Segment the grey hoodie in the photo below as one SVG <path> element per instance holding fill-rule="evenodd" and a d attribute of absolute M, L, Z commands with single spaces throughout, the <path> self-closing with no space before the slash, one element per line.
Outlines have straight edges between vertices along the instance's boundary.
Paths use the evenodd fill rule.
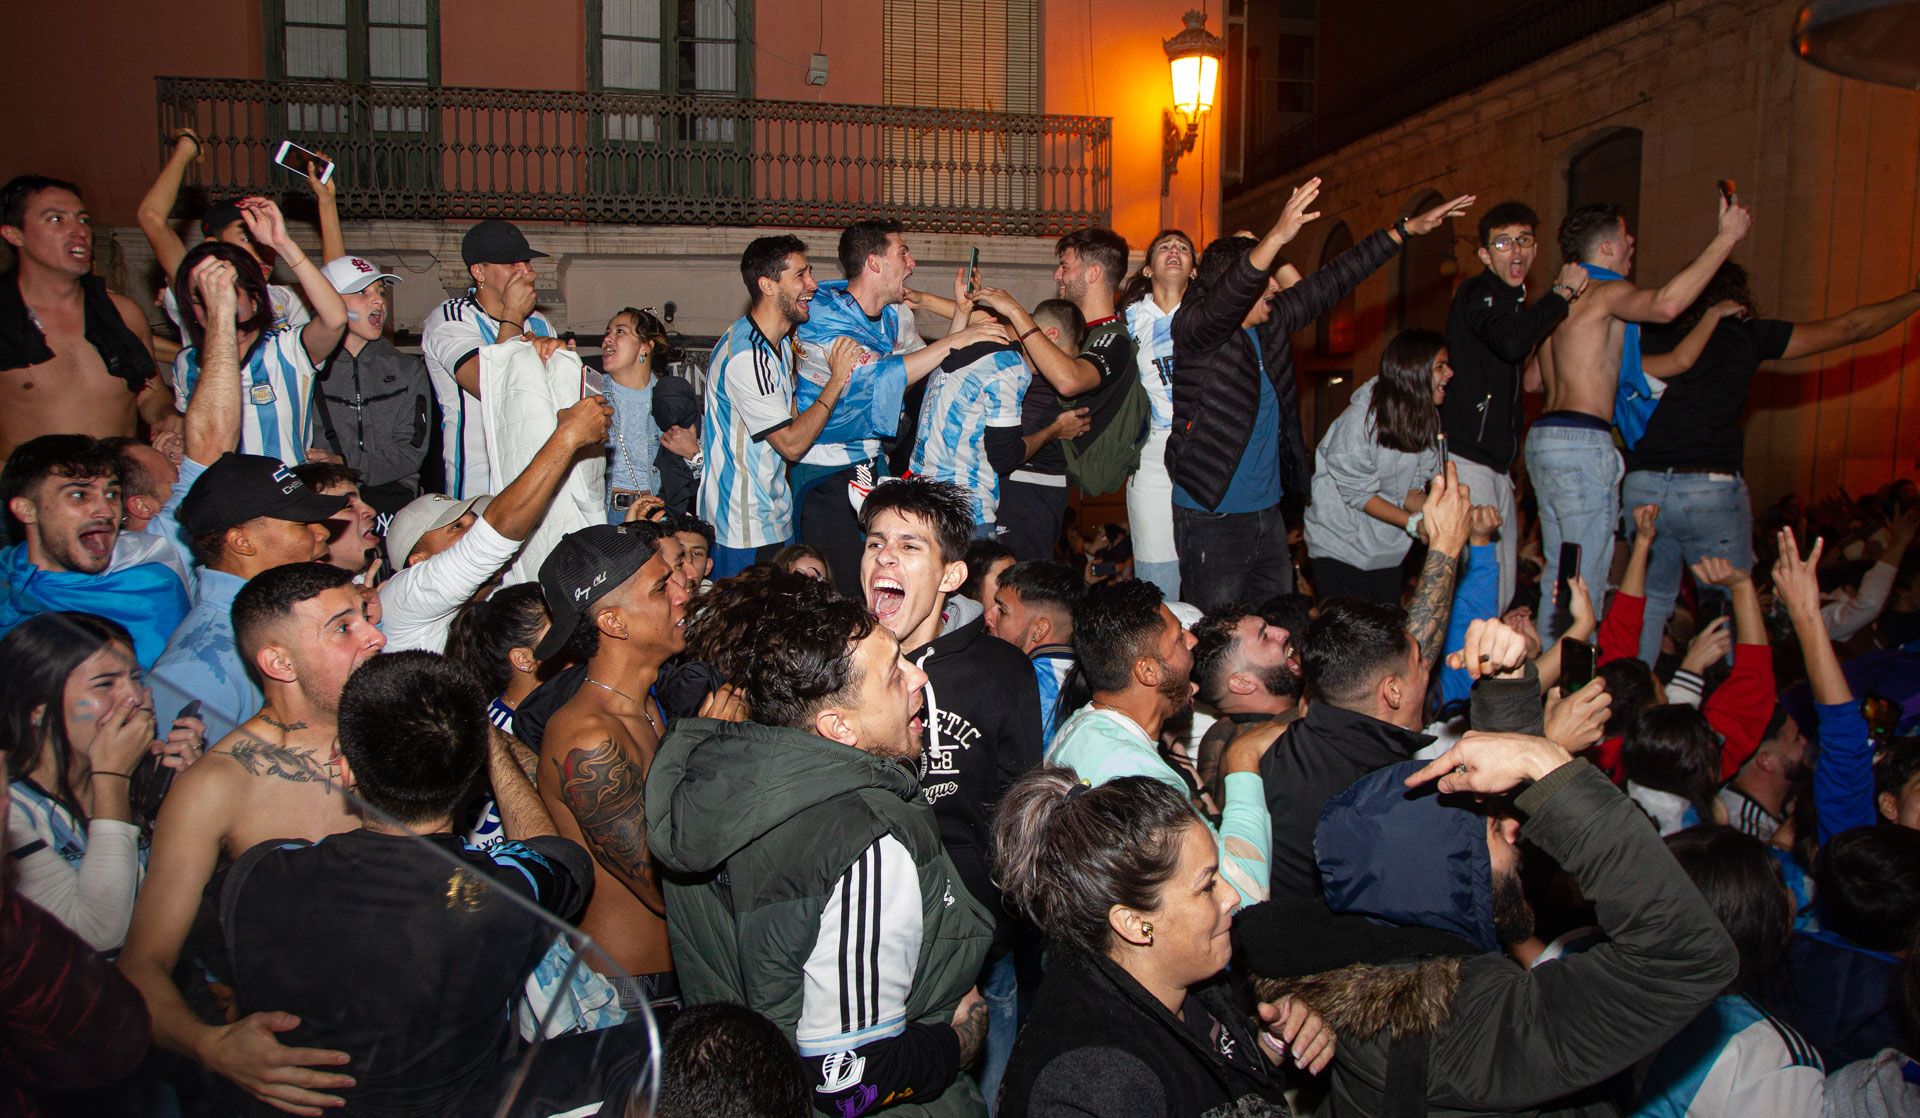
<path fill-rule="evenodd" d="M 1424 489 L 1438 468 L 1438 451 L 1430 447 L 1414 455 L 1380 445 L 1369 412 L 1377 376 L 1356 389 L 1346 410 L 1337 417 L 1316 449 L 1311 502 L 1305 513 L 1304 532 L 1310 556 L 1335 560 L 1365 571 L 1397 566 L 1405 557 L 1413 541 L 1403 530 L 1370 516 L 1362 508 L 1375 495 L 1395 505 L 1403 505 L 1410 490 Z"/>

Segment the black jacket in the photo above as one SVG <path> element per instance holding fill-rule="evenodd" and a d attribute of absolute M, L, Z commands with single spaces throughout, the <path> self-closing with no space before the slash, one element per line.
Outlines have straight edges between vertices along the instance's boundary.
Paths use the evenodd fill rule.
<path fill-rule="evenodd" d="M 998 892 L 991 882 L 992 824 L 998 801 L 1015 779 L 1041 762 L 1040 703 L 1036 676 L 1027 658 L 1014 646 L 987 634 L 979 604 L 956 594 L 947 601 L 945 628 L 934 640 L 904 655 L 928 674 L 926 717 L 930 732 L 922 785 L 937 817 L 941 839 L 962 881 L 1006 927 Z"/>
<path fill-rule="evenodd" d="M 1243 257 L 1208 289 L 1191 289 L 1171 321 L 1175 366 L 1172 382 L 1174 416 L 1165 459 L 1173 481 L 1207 509 L 1219 506 L 1250 438 L 1259 400 L 1258 380 L 1262 363 L 1279 399 L 1282 491 L 1308 500 L 1312 470 L 1303 434 L 1290 343 L 1291 334 L 1316 319 L 1400 250 L 1384 230 L 1372 235 L 1275 297 L 1272 315 L 1257 331 L 1262 347 L 1258 355 L 1240 324 L 1263 291 L 1268 277 Z"/>
<path fill-rule="evenodd" d="M 1266 997 L 1294 994 L 1316 1009 L 1338 1033 L 1340 1048 L 1332 1073 L 1332 1114 L 1388 1114 L 1388 1098 L 1424 1081 L 1424 1112 L 1431 1116 L 1513 1114 L 1617 1116 L 1617 1106 L 1595 1088 L 1656 1050 L 1701 1013 L 1735 976 L 1739 957 L 1719 921 L 1636 807 L 1595 767 L 1576 759 L 1550 774 L 1515 798 L 1529 842 L 1572 875 L 1582 895 L 1591 898 L 1609 942 L 1528 971 L 1500 952 L 1433 958 L 1433 945 L 1411 945 L 1402 963 L 1350 966 L 1309 977 L 1257 982 Z M 1235 934 L 1246 963 L 1258 974 L 1293 973 L 1288 934 L 1322 934 L 1324 930 L 1267 920 L 1264 943 Z M 1376 856 L 1384 860 L 1438 858 L 1397 844 L 1431 842 L 1431 836 L 1386 820 L 1377 829 Z M 1416 1075 L 1404 1063 L 1409 1038 L 1418 1043 L 1425 1069 Z M 1462 913 L 1424 929 L 1400 929 L 1430 939 L 1441 922 L 1458 928 Z M 1471 841 L 1485 846 L 1476 814 Z"/>
<path fill-rule="evenodd" d="M 1288 1115 L 1283 1082 L 1267 1063 L 1235 985 L 1224 975 L 1192 989 L 1187 1014 L 1194 1015 L 1196 1001 L 1216 1025 L 1209 1045 L 1115 963 L 1076 951 L 1055 950 L 1032 1010 L 1020 1032 L 1002 1083 L 996 1114 L 1005 1116 L 1096 1115 L 1106 1118 L 1223 1115 Z"/>
<path fill-rule="evenodd" d="M 1309 703 L 1306 714 L 1294 722 L 1262 759 L 1260 769 L 1272 822 L 1271 895 L 1275 900 L 1320 897 L 1320 876 L 1315 854 L 1315 831 L 1327 800 L 1372 771 L 1407 760 L 1435 738 L 1398 727 L 1362 713 L 1336 707 L 1322 700 Z M 1475 685 L 1470 700 L 1469 724 L 1481 730 L 1540 733 L 1542 716 L 1536 673 L 1530 664 L 1522 678 L 1511 680 L 1484 679 Z"/>
<path fill-rule="evenodd" d="M 384 337 L 367 342 L 356 356 L 342 343 L 319 372 L 315 397 L 315 418 L 322 446 L 342 457 L 361 474 L 366 487 L 396 485 L 418 496 L 421 470 L 429 450 L 430 437 L 438 420 L 430 378 L 422 357 L 401 352 Z"/>
<path fill-rule="evenodd" d="M 702 412 L 699 395 L 685 378 L 662 373 L 655 378 L 651 409 L 652 418 L 662 433 L 672 426 L 687 426 L 699 432 Z M 662 446 L 656 455 L 655 464 L 659 474 L 660 496 L 670 513 L 685 514 L 694 511 L 697 500 L 699 481 L 688 461 Z"/>
<path fill-rule="evenodd" d="M 1451 304 L 1446 330 L 1449 359 L 1454 375 L 1441 408 L 1442 423 L 1452 453 L 1500 472 L 1507 472 L 1518 452 L 1524 416 L 1521 401 L 1524 366 L 1533 349 L 1568 315 L 1568 303 L 1553 290 L 1527 307 L 1524 288 L 1511 287 L 1487 270 L 1462 283 Z"/>
<path fill-rule="evenodd" d="M 90 274 L 80 278 L 83 302 L 83 336 L 99 354 L 108 372 L 125 383 L 129 391 L 138 394 L 157 372 L 149 351 L 123 320 L 102 278 Z M 55 355 L 27 308 L 18 288 L 18 268 L 0 274 L 0 371 L 29 367 L 53 360 Z"/>

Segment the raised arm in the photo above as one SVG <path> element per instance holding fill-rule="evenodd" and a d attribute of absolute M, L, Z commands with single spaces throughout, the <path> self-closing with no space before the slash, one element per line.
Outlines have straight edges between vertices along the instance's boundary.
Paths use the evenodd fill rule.
<path fill-rule="evenodd" d="M 302 343 L 314 365 L 324 362 L 340 344 L 346 329 L 346 307 L 339 294 L 298 244 L 287 232 L 282 214 L 276 204 L 264 198 L 250 197 L 239 201 L 242 217 L 255 241 L 273 250 L 298 278 L 306 301 L 313 312 L 313 317 L 302 329 Z"/>
<path fill-rule="evenodd" d="M 1623 283 L 1604 284 L 1598 289 L 1607 301 L 1607 312 L 1626 321 L 1665 323 L 1677 318 L 1699 295 L 1714 274 L 1751 227 L 1751 212 L 1737 202 L 1730 202 L 1722 198 L 1717 233 L 1698 257 L 1660 288 L 1642 289 Z"/>
<path fill-rule="evenodd" d="M 321 261 L 324 263 L 348 255 L 341 227 L 336 198 L 336 184 L 332 177 L 323 183 L 310 163 L 306 177 L 315 197 L 321 243 Z"/>
<path fill-rule="evenodd" d="M 1459 566 L 1459 555 L 1468 538 L 1471 509 L 1468 487 L 1458 481 L 1456 468 L 1449 462 L 1444 473 L 1433 478 L 1423 509 L 1424 516 L 1419 530 L 1429 545 L 1415 593 L 1408 607 L 1408 631 L 1420 648 L 1422 657 L 1430 672 L 1438 663 L 1444 648 L 1444 639 Z"/>
<path fill-rule="evenodd" d="M 177 200 L 187 167 L 199 158 L 201 150 L 199 136 L 189 129 L 181 129 L 174 134 L 172 148 L 156 179 L 138 204 L 136 217 L 143 233 L 154 252 L 157 264 L 167 277 L 174 276 L 187 251 L 186 246 L 171 224 L 171 214 Z M 182 314 L 191 313 L 182 303 Z"/>
<path fill-rule="evenodd" d="M 507 540 L 525 540 L 537 528 L 580 453 L 604 445 L 612 410 L 603 397 L 590 395 L 558 413 L 556 428 L 522 472 L 494 497 L 482 515 L 489 525 Z"/>
<path fill-rule="evenodd" d="M 1722 301 L 1709 308 L 1698 323 L 1684 336 L 1674 349 L 1664 354 L 1643 356 L 1643 369 L 1647 376 L 1670 380 L 1688 371 L 1698 362 L 1708 341 L 1722 319 L 1744 313 L 1744 305 L 1733 301 Z"/>
<path fill-rule="evenodd" d="M 1071 398 L 1092 390 L 1100 385 L 1100 371 L 1092 361 L 1063 351 L 1035 322 L 1028 311 L 1010 294 L 999 288 L 982 287 L 974 293 L 974 302 L 997 312 L 1007 319 L 1015 337 L 1019 339 L 1034 369 L 1064 398 Z"/>
<path fill-rule="evenodd" d="M 1778 534 L 1779 557 L 1773 570 L 1775 596 L 1786 607 L 1804 658 L 1809 684 L 1818 709 L 1820 750 L 1812 778 L 1821 844 L 1845 829 L 1875 823 L 1872 744 L 1849 683 L 1835 654 L 1820 612 L 1820 595 L 1816 571 L 1825 541 L 1817 539 L 1804 559 L 1792 529 L 1786 528 Z"/>
<path fill-rule="evenodd" d="M 186 459 L 209 466 L 238 445 L 242 418 L 241 384 L 236 334 L 237 275 L 231 263 L 210 255 L 197 264 L 190 277 L 191 292 L 179 292 L 182 315 L 203 314 L 204 333 L 199 355 L 200 373 L 188 401 L 183 434 Z M 196 292 L 202 304 L 197 308 L 193 305 Z"/>
<path fill-rule="evenodd" d="M 1782 358 L 1791 359 L 1812 355 L 1869 339 L 1893 327 L 1920 310 L 1920 279 L 1914 289 L 1883 302 L 1857 307 L 1837 317 L 1815 322 L 1796 324 Z"/>

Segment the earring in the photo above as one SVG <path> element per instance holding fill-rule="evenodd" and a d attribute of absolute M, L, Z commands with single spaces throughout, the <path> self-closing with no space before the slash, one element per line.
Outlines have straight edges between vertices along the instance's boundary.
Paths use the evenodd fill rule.
<path fill-rule="evenodd" d="M 1141 926 L 1142 933 L 1145 935 L 1148 945 L 1151 946 L 1153 942 L 1153 925 L 1149 922 L 1143 922 Z"/>

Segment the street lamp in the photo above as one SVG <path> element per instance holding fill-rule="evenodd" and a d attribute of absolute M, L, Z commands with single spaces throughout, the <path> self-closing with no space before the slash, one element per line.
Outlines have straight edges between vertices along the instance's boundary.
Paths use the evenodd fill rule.
<path fill-rule="evenodd" d="M 1916 55 L 1915 44 L 1920 42 L 1920 3 L 1915 0 L 1808 0 L 1797 13 L 1791 39 L 1795 54 L 1813 64 L 1842 75 L 1909 89 L 1920 89 L 1920 56 Z"/>
<path fill-rule="evenodd" d="M 1225 53 L 1225 40 L 1205 30 L 1205 15 L 1197 10 L 1190 10 L 1184 15 L 1185 29 L 1163 43 L 1170 65 L 1174 107 L 1163 111 L 1163 162 L 1162 197 L 1168 196 L 1171 179 L 1183 154 L 1193 149 L 1198 138 L 1201 116 L 1213 108 L 1221 62 Z"/>

